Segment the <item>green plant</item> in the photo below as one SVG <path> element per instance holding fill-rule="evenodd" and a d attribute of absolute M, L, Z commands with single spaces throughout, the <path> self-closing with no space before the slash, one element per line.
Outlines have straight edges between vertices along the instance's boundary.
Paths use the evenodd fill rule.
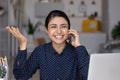
<path fill-rule="evenodd" d="M 4 78 L 6 74 L 6 72 L 7 72 L 5 67 L 4 66 L 0 66 L 0 78 Z"/>
<path fill-rule="evenodd" d="M 112 38 L 115 39 L 120 39 L 120 20 L 117 24 L 117 26 L 116 24 L 112 31 Z"/>
<path fill-rule="evenodd" d="M 23 26 L 26 27 L 28 34 L 34 34 L 36 30 L 40 23 L 38 21 L 34 26 L 30 19 L 28 19 L 28 21 L 27 25 Z"/>

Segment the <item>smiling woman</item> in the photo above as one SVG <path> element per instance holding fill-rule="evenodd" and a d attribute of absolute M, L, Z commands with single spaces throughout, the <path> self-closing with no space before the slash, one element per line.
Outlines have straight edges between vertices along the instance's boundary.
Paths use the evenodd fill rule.
<path fill-rule="evenodd" d="M 36 72 L 37 69 L 40 69 L 40 80 L 87 80 L 87 76 L 89 63 L 89 57 L 90 57 L 86 49 L 83 45 L 80 44 L 79 36 L 78 32 L 74 29 L 70 29 L 70 22 L 68 16 L 62 11 L 58 10 L 54 10 L 50 12 L 46 18 L 45 23 L 45 25 L 46 31 L 49 36 L 49 38 L 52 40 L 48 43 L 47 43 L 40 45 L 34 49 L 29 58 L 27 60 L 27 54 L 26 56 L 27 50 L 27 38 L 23 35 L 20 33 L 19 29 L 12 26 L 7 26 L 6 29 L 17 39 L 18 39 L 20 44 L 19 47 L 17 56 L 14 62 L 14 66 L 13 71 L 14 75 L 17 80 L 26 80 L 30 79 L 32 75 Z M 69 42 L 68 37 L 71 33 L 74 37 L 74 38 L 73 42 L 72 40 L 70 45 L 68 42 Z"/>

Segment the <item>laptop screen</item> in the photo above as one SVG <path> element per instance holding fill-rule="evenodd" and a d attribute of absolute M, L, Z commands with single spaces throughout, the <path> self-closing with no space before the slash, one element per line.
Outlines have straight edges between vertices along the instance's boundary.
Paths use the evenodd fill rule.
<path fill-rule="evenodd" d="M 103 54 L 98 53 L 94 54 L 91 54 L 90 58 L 90 62 L 88 76 L 88 80 L 120 80 L 120 53 L 107 53 Z"/>

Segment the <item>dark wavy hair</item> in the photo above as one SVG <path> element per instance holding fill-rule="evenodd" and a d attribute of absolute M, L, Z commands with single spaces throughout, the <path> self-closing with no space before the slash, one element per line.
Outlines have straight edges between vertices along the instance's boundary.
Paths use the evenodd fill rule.
<path fill-rule="evenodd" d="M 46 18 L 45 22 L 45 26 L 47 30 L 48 29 L 48 25 L 51 19 L 55 17 L 63 17 L 68 23 L 68 27 L 70 30 L 70 21 L 68 17 L 63 11 L 58 10 L 54 10 L 50 12 Z"/>

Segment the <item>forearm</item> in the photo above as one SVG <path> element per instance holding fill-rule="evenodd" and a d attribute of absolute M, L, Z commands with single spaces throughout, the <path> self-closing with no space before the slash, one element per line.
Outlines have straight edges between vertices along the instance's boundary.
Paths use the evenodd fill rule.
<path fill-rule="evenodd" d="M 19 67 L 23 65 L 23 62 L 24 64 L 27 58 L 27 53 L 26 55 L 27 51 L 28 50 L 18 50 L 18 52 L 14 62 L 14 66 L 17 67 Z"/>
<path fill-rule="evenodd" d="M 85 47 L 81 45 L 81 46 L 76 47 L 76 52 L 78 56 L 79 63 L 82 65 L 86 63 L 85 62 L 89 64 L 89 60 L 90 56 L 87 51 Z"/>
<path fill-rule="evenodd" d="M 87 51 L 85 47 L 83 46 L 80 46 L 76 47 L 76 52 L 78 56 L 78 66 L 80 74 L 80 76 L 82 79 L 80 80 L 87 80 L 88 73 L 89 63 L 90 56 Z"/>
<path fill-rule="evenodd" d="M 21 51 L 19 50 L 18 49 L 18 53 L 15 59 L 14 63 L 13 72 L 16 79 L 20 79 L 23 75 L 24 77 L 24 71 L 25 73 L 24 69 L 25 71 L 24 67 L 25 68 L 24 66 L 27 58 L 26 57 L 26 50 Z"/>
<path fill-rule="evenodd" d="M 36 48 L 31 54 L 29 58 L 27 60 L 27 53 L 26 55 L 27 51 L 28 50 L 18 50 L 18 54 L 15 60 L 14 65 L 13 71 L 16 79 L 28 80 L 36 71 L 36 69 L 37 69 L 39 65 L 38 51 Z"/>

